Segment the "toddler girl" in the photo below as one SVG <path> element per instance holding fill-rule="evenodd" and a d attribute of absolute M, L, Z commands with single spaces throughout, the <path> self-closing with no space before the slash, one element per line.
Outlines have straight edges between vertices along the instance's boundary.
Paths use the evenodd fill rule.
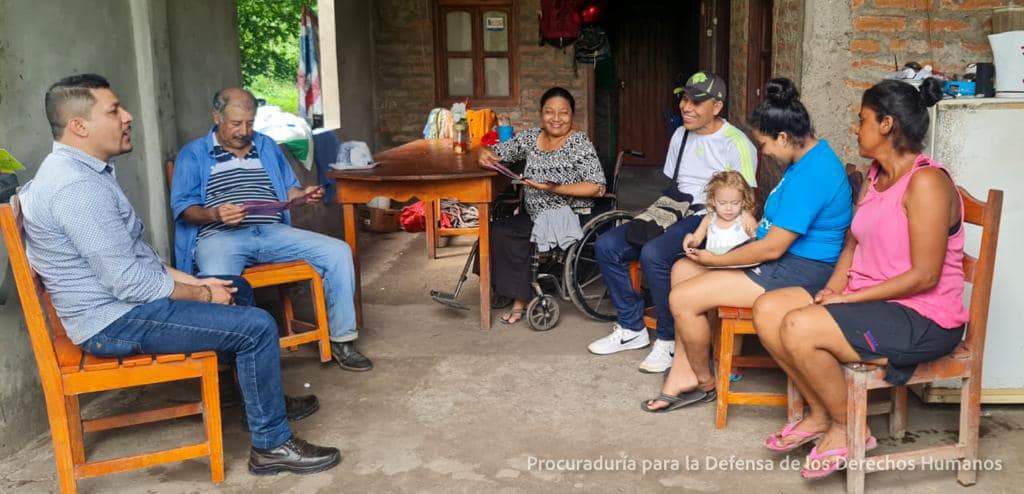
<path fill-rule="evenodd" d="M 755 206 L 753 189 L 749 186 L 741 174 L 735 171 L 725 171 L 714 174 L 706 187 L 706 207 L 708 212 L 695 232 L 684 237 L 683 244 L 684 252 L 688 253 L 698 249 L 705 240 L 705 249 L 715 254 L 720 255 L 745 242 L 754 236 L 757 226 L 757 222 L 752 213 Z"/>

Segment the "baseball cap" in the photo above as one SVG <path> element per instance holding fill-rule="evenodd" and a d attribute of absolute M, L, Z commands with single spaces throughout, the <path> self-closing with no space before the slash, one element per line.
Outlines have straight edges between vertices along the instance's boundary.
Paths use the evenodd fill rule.
<path fill-rule="evenodd" d="M 721 101 L 725 99 L 726 95 L 726 84 L 720 77 L 715 74 L 708 72 L 701 71 L 695 73 L 689 78 L 681 89 L 677 88 L 677 93 L 684 93 L 690 97 L 694 101 L 701 102 L 713 98 Z"/>

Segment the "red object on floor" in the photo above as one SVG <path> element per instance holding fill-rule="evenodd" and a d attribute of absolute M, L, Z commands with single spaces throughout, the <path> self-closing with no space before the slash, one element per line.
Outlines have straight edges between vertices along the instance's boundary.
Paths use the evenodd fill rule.
<path fill-rule="evenodd" d="M 404 230 L 408 232 L 419 232 L 425 230 L 425 211 L 426 203 L 423 201 L 419 201 L 402 209 L 399 219 L 401 225 Z"/>

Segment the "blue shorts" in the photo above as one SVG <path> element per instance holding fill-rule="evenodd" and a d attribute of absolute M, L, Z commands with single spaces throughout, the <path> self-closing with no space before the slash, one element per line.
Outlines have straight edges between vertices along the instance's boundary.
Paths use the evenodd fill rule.
<path fill-rule="evenodd" d="M 801 287 L 808 291 L 812 296 L 822 289 L 828 281 L 834 270 L 834 264 L 820 261 L 813 260 L 786 253 L 779 259 L 763 263 L 757 266 L 745 269 L 746 275 L 753 281 L 767 291 L 790 287 Z"/>

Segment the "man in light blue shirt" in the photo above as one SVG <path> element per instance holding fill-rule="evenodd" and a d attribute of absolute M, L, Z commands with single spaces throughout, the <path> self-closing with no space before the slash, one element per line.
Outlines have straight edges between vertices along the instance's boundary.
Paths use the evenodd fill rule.
<path fill-rule="evenodd" d="M 239 277 L 195 277 L 166 266 L 142 237 L 143 225 L 115 179 L 113 157 L 132 151 L 131 132 L 132 115 L 123 108 L 104 77 L 88 74 L 64 78 L 48 89 L 44 103 L 54 139 L 53 152 L 43 161 L 34 179 L 19 192 L 29 261 L 42 280 L 70 339 L 88 353 L 102 357 L 118 357 L 146 353 L 188 353 L 214 350 L 219 357 L 235 361 L 252 440 L 249 468 L 254 475 L 281 472 L 311 473 L 331 468 L 341 461 L 338 449 L 315 446 L 292 435 L 288 425 L 289 411 L 282 391 L 277 326 L 272 316 L 252 305 L 252 289 Z M 315 409 L 316 397 L 295 400 L 301 414 Z"/>

